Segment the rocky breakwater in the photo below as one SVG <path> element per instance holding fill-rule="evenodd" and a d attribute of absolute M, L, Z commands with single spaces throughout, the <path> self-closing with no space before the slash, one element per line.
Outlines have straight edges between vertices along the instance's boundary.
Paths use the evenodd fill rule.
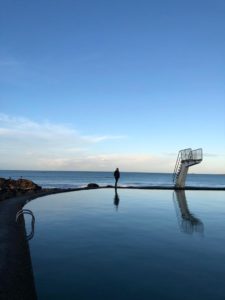
<path fill-rule="evenodd" d="M 39 192 L 43 189 L 41 187 L 30 180 L 24 179 L 20 179 L 16 180 L 10 179 L 0 178 L 0 200 L 3 200 L 8 198 L 20 196 L 26 194 L 33 194 L 37 192 Z"/>

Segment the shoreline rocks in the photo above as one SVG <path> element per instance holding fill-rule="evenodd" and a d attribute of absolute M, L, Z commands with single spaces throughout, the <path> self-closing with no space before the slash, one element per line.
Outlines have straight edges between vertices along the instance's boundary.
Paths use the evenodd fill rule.
<path fill-rule="evenodd" d="M 95 183 L 89 183 L 87 186 L 87 188 L 99 188 L 99 185 Z"/>
<path fill-rule="evenodd" d="M 0 178 L 0 200 L 3 200 L 8 198 L 20 196 L 26 194 L 39 192 L 42 190 L 41 186 L 40 186 L 36 184 L 30 180 L 24 179 L 21 178 L 21 179 L 16 180 L 9 178 L 10 179 Z"/>

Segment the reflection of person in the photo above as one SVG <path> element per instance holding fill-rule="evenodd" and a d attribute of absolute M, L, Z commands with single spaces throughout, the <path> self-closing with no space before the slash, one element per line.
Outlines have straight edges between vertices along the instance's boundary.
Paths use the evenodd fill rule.
<path fill-rule="evenodd" d="M 115 189 L 114 203 L 114 204 L 116 208 L 116 210 L 118 210 L 119 202 L 120 201 L 117 191 L 117 189 Z"/>
<path fill-rule="evenodd" d="M 120 173 L 118 168 L 117 167 L 114 173 L 115 183 L 115 188 L 117 188 L 117 184 L 120 177 Z"/>

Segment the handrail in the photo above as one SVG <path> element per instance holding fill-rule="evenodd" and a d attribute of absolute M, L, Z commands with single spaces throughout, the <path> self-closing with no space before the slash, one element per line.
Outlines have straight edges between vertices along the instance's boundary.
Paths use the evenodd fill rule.
<path fill-rule="evenodd" d="M 30 214 L 34 219 L 35 221 L 35 218 L 32 211 L 28 209 L 21 209 L 21 210 L 17 212 L 16 217 L 16 223 L 18 219 L 21 214 Z"/>
<path fill-rule="evenodd" d="M 201 162 L 203 158 L 203 153 L 202 148 L 200 148 L 193 150 L 190 148 L 185 148 L 187 149 L 180 150 L 178 153 L 177 159 L 174 170 L 173 177 L 173 181 L 174 183 L 177 176 L 178 176 L 179 170 L 181 163 L 186 162 L 190 162 L 188 163 L 195 162 L 192 164 L 196 164 Z"/>
<path fill-rule="evenodd" d="M 192 159 L 195 160 L 201 160 L 202 162 L 203 156 L 203 152 L 202 148 L 199 148 L 192 151 Z"/>
<path fill-rule="evenodd" d="M 178 153 L 178 154 L 174 170 L 173 177 L 173 182 L 174 182 L 177 175 L 177 174 L 181 161 L 187 159 L 187 157 L 189 157 L 192 152 L 192 149 L 190 148 L 185 148 L 187 149 L 180 150 Z"/>
<path fill-rule="evenodd" d="M 178 167 L 180 165 L 181 155 L 181 151 L 179 151 L 178 154 L 175 166 L 173 174 L 173 181 L 174 183 L 175 179 L 177 173 Z"/>
<path fill-rule="evenodd" d="M 32 219 L 31 224 L 31 230 L 30 234 L 26 235 L 26 240 L 29 240 L 33 238 L 34 234 L 34 230 L 35 218 L 32 211 L 28 209 L 22 209 L 18 211 L 16 215 L 16 222 L 17 222 L 20 216 L 24 214 L 28 214 L 31 215 Z"/>
<path fill-rule="evenodd" d="M 184 161 L 182 160 L 187 160 L 192 159 L 192 149 L 190 148 L 185 149 L 181 150 L 181 160 Z"/>

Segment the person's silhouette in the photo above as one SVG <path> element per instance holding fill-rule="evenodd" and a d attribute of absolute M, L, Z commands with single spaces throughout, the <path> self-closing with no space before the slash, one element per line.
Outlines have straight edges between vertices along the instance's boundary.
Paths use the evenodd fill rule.
<path fill-rule="evenodd" d="M 115 184 L 115 188 L 117 188 L 117 184 L 120 177 L 120 175 L 119 168 L 115 168 L 117 169 L 114 171 Z"/>

